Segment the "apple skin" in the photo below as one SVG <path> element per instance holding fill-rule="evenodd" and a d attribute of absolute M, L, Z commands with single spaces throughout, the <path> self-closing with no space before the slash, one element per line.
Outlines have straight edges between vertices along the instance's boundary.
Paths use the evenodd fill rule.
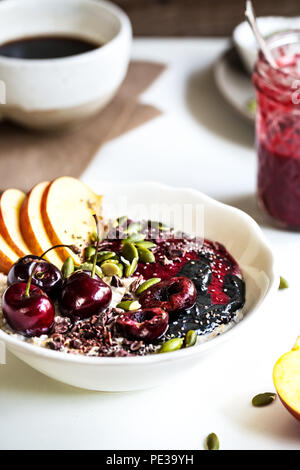
<path fill-rule="evenodd" d="M 6 189 L 0 197 L 0 233 L 7 243 L 16 254 L 21 257 L 30 253 L 29 249 L 24 240 L 19 227 L 19 220 L 20 208 L 26 196 L 22 191 L 15 189 Z"/>
<path fill-rule="evenodd" d="M 52 244 L 43 221 L 41 213 L 41 202 L 44 191 L 49 184 L 48 180 L 43 182 L 39 183 L 32 188 L 21 205 L 19 219 L 21 233 L 32 254 L 36 255 L 40 255 L 52 246 Z M 45 255 L 45 259 L 46 259 L 60 269 L 61 269 L 63 262 L 54 249 Z"/>
<path fill-rule="evenodd" d="M 273 381 L 280 401 L 293 417 L 300 421 L 300 338 L 299 336 L 292 350 L 281 356 L 276 363 L 273 370 Z"/>
<path fill-rule="evenodd" d="M 4 239 L 0 233 L 0 271 L 6 275 L 9 271 L 12 265 L 17 261 L 19 257 L 11 248 Z"/>

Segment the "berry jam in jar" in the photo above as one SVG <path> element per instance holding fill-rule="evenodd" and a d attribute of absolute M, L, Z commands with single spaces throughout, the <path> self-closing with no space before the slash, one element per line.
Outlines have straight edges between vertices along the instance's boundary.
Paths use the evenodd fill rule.
<path fill-rule="evenodd" d="M 260 51 L 253 76 L 253 82 L 256 88 L 257 106 L 256 129 L 256 141 L 258 157 L 258 194 L 259 202 L 271 217 L 285 227 L 296 229 L 300 229 L 300 31 L 287 31 L 275 35 L 268 39 L 268 44 L 276 61 L 277 69 L 273 68 L 267 61 Z"/>

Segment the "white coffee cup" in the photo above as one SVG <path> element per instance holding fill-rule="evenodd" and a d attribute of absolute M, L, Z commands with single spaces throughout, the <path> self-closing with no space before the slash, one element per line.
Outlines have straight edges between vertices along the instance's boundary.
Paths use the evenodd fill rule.
<path fill-rule="evenodd" d="M 0 118 L 7 118 L 29 127 L 40 129 L 54 129 L 67 127 L 77 123 L 99 111 L 112 99 L 124 78 L 128 67 L 132 34 L 130 22 L 125 13 L 115 5 L 106 1 L 84 0 L 5 0 L 0 2 L 0 45 L 8 41 L 28 37 L 61 35 L 89 40 L 94 43 L 99 44 L 99 48 L 76 55 L 61 58 L 47 59 L 25 59 L 0 56 L 0 78 L 2 95 L 5 89 L 5 104 L 0 104 Z"/>

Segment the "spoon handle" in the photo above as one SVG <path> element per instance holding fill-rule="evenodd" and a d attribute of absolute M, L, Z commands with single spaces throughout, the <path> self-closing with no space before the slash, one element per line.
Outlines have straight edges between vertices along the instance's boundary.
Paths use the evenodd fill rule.
<path fill-rule="evenodd" d="M 246 5 L 245 16 L 254 34 L 257 41 L 267 60 L 272 67 L 276 69 L 277 65 L 270 50 L 260 32 L 257 25 L 255 13 L 253 8 L 252 1 L 250 0 L 246 0 Z"/>

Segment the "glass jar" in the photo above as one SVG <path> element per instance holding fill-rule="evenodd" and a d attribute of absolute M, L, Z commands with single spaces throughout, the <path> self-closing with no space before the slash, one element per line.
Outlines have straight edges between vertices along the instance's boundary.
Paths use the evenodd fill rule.
<path fill-rule="evenodd" d="M 252 79 L 256 89 L 257 106 L 256 129 L 256 142 L 258 158 L 258 195 L 259 203 L 271 217 L 286 227 L 300 229 L 300 31 L 287 31 L 275 35 L 267 40 L 279 69 L 274 69 L 266 60 L 264 56 L 260 51 Z"/>

